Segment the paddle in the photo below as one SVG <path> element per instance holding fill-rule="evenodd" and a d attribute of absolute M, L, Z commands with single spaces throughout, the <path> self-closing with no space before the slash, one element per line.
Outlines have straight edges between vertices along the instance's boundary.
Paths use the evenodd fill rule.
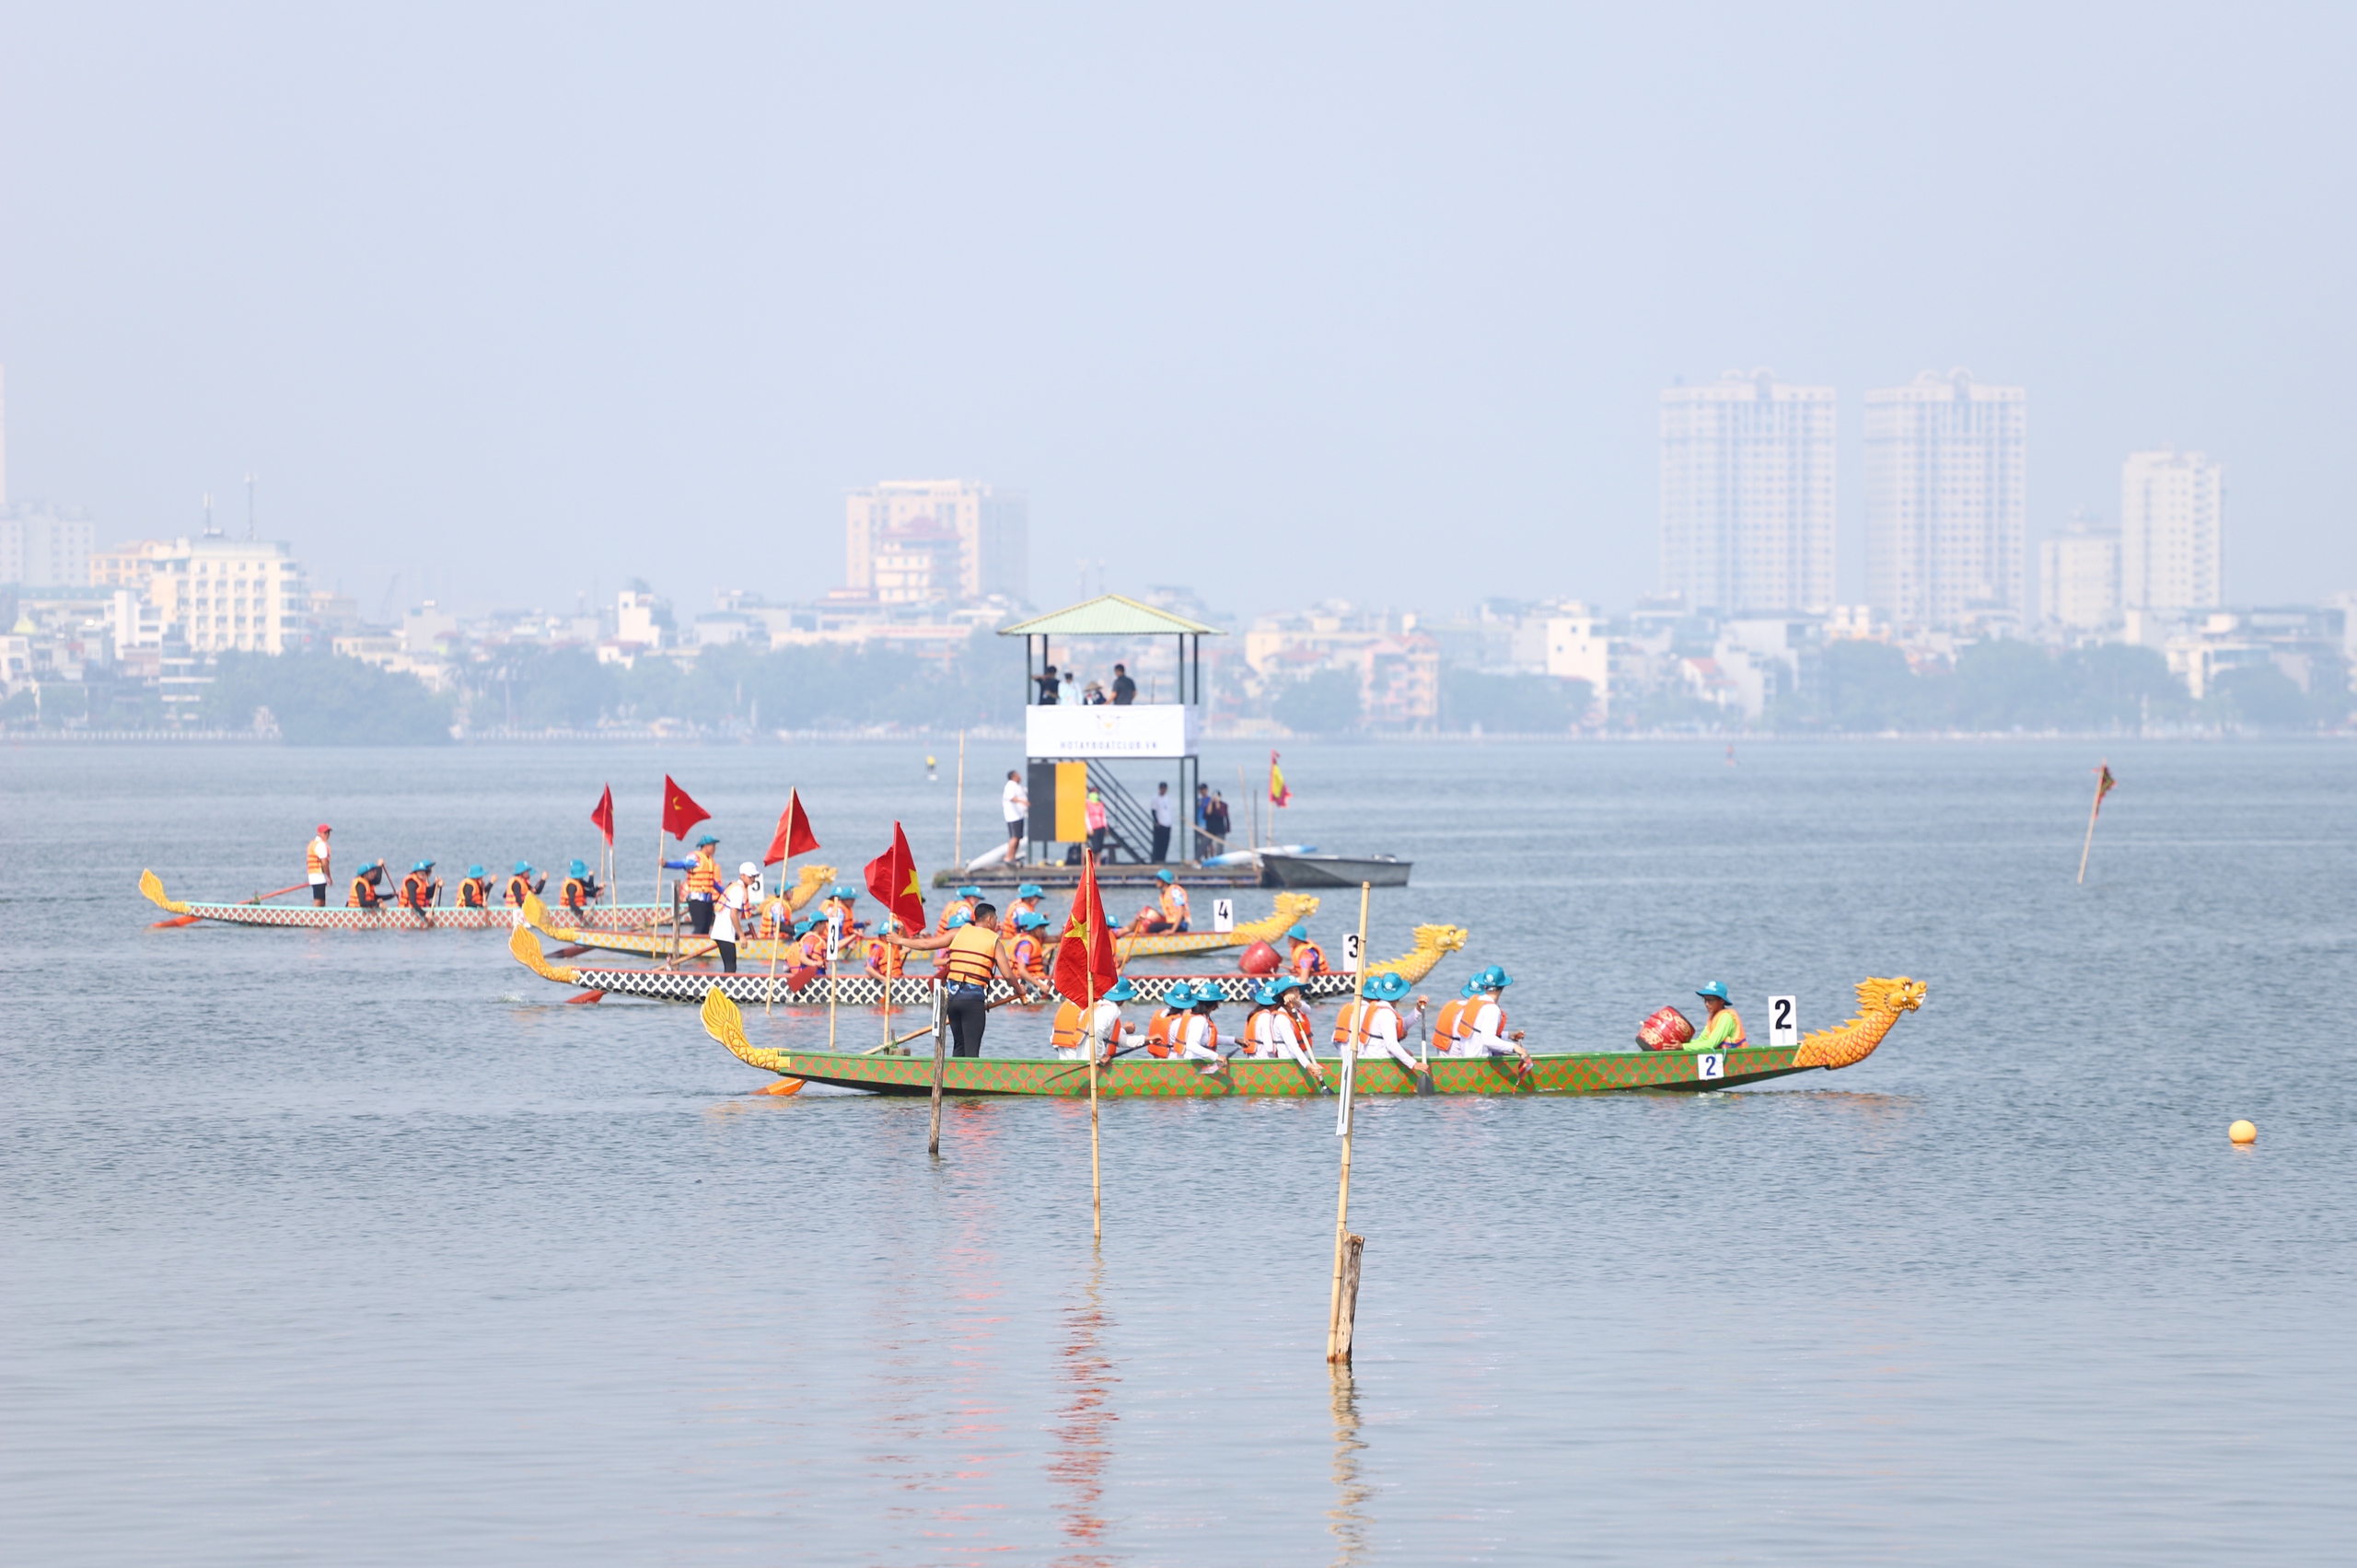
<path fill-rule="evenodd" d="M 256 905 L 288 893 L 304 889 L 309 886 L 308 881 L 265 894 L 258 893 L 248 900 L 239 901 L 239 907 Z M 204 917 L 193 913 L 171 918 L 151 923 L 150 929 L 181 926 L 201 922 Z"/>

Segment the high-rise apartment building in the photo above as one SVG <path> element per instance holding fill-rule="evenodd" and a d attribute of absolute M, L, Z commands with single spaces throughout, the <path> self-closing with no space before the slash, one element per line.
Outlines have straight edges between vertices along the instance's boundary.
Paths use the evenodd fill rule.
<path fill-rule="evenodd" d="M 1964 369 L 1943 373 L 1925 371 L 1906 386 L 1869 390 L 1865 406 L 1867 592 L 1873 607 L 1904 628 L 1962 627 L 1997 617 L 2020 621 L 2026 617 L 2026 389 L 1981 384 Z"/>
<path fill-rule="evenodd" d="M 2100 632 L 2116 625 L 2120 621 L 2120 534 L 2084 514 L 2073 516 L 2062 532 L 2041 540 L 2039 575 L 2040 619 L 2045 624 L 2072 631 Z"/>
<path fill-rule="evenodd" d="M 2199 454 L 2168 450 L 2132 453 L 2123 464 L 2120 547 L 2122 605 L 2132 610 L 2185 610 L 2214 608 L 2223 602 L 2223 469 Z"/>
<path fill-rule="evenodd" d="M 167 627 L 178 626 L 194 654 L 235 650 L 279 654 L 302 648 L 310 638 L 309 593 L 303 567 L 284 542 L 231 540 L 210 534 L 195 539 L 138 541 L 99 553 L 101 584 L 141 589 Z"/>
<path fill-rule="evenodd" d="M 907 564 L 915 556 L 932 557 L 932 542 L 941 529 L 954 533 L 958 540 L 958 569 L 955 585 L 944 584 L 941 597 L 971 599 L 997 594 L 1020 601 L 1028 597 L 1028 518 L 1025 494 L 973 481 L 888 482 L 849 494 L 847 505 L 846 582 L 853 591 L 881 593 L 877 569 L 887 552 L 895 557 L 894 587 L 904 599 L 913 577 Z"/>
<path fill-rule="evenodd" d="M 96 526 L 87 514 L 33 505 L 0 505 L 0 583 L 37 587 L 83 587 L 90 585 Z"/>
<path fill-rule="evenodd" d="M 1833 388 L 1784 384 L 1766 370 L 1724 373 L 1715 383 L 1669 389 L 1661 395 L 1661 537 L 1663 588 L 1684 596 L 1688 606 L 1724 613 L 1823 611 L 1835 602 L 1836 401 Z"/>

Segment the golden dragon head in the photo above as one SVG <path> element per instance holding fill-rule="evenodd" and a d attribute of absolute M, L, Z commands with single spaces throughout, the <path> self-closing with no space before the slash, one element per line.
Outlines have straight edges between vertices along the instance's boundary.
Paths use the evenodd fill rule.
<path fill-rule="evenodd" d="M 1927 992 L 1926 984 L 1903 976 L 1893 979 L 1872 978 L 1861 982 L 1855 988 L 1861 1012 L 1898 1014 L 1919 1009 L 1923 1004 Z"/>

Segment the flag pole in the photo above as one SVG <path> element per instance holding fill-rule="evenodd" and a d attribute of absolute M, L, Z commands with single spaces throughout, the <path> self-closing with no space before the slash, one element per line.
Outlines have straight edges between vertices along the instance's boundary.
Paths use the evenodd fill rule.
<path fill-rule="evenodd" d="M 1328 1362 L 1349 1362 L 1355 1305 L 1356 1262 L 1364 1238 L 1350 1236 L 1346 1225 L 1353 1150 L 1354 1080 L 1353 1064 L 1365 1028 L 1364 1004 L 1367 929 L 1371 883 L 1363 883 L 1352 1022 L 1342 1047 L 1348 1054 L 1342 1063 L 1341 1152 L 1329 1306 Z M 1345 1303 L 1346 1253 L 1350 1263 L 1351 1287 Z"/>
<path fill-rule="evenodd" d="M 772 962 L 765 994 L 765 1016 L 773 1017 L 773 1009 L 775 984 L 783 946 L 783 932 L 777 918 L 784 913 L 783 888 L 787 863 L 781 861 L 779 906 L 773 917 L 765 912 L 761 918 L 772 924 L 771 941 L 772 949 Z"/>
<path fill-rule="evenodd" d="M 956 796 L 957 800 L 953 843 L 953 861 L 961 872 L 965 865 L 962 854 L 962 821 L 965 771 L 966 732 L 962 727 L 958 733 L 958 756 Z"/>
<path fill-rule="evenodd" d="M 838 953 L 838 937 L 841 928 L 839 923 L 830 916 L 829 929 L 827 979 L 829 1004 L 829 1052 L 836 1052 L 837 1006 L 837 983 L 836 968 Z"/>
<path fill-rule="evenodd" d="M 2077 877 L 2077 884 L 2083 887 L 2092 840 L 2092 835 L 2104 794 L 2103 776 L 2107 771 L 2107 757 L 2099 765 L 2097 781 L 2083 846 L 2083 852 Z"/>
<path fill-rule="evenodd" d="M 1085 990 L 1088 1002 L 1083 1012 L 1082 1046 L 1089 1059 L 1090 1120 L 1093 1235 L 1094 1240 L 1101 1246 L 1102 1233 L 1101 1178 L 1098 1098 L 1098 1056 L 1093 1039 L 1094 1008 L 1097 1004 L 1094 983 L 1096 945 L 1102 939 L 1101 890 L 1097 890 L 1090 908 L 1081 912 L 1089 923 L 1084 952 L 1088 961 Z M 1095 889 L 1094 851 L 1086 851 L 1090 889 Z"/>

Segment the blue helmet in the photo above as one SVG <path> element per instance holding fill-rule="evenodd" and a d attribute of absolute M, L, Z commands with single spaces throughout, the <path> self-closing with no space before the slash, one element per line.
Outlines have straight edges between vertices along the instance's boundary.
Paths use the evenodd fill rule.
<path fill-rule="evenodd" d="M 858 889 L 849 885 L 838 884 L 831 890 L 831 897 L 847 902 L 855 900 L 858 896 Z"/>
<path fill-rule="evenodd" d="M 431 869 L 433 863 L 428 860 L 421 860 L 412 865 L 412 872 L 423 872 Z"/>
<path fill-rule="evenodd" d="M 983 889 L 978 885 L 967 884 L 957 889 L 957 897 L 979 899 L 983 896 Z"/>
<path fill-rule="evenodd" d="M 1365 983 L 1365 993 L 1376 1000 L 1395 1003 L 1405 998 L 1412 988 L 1404 976 L 1395 971 L 1384 971 L 1370 975 Z"/>
<path fill-rule="evenodd" d="M 1481 988 L 1477 978 L 1467 981 L 1460 990 L 1459 996 L 1469 1001 L 1481 995 Z"/>
<path fill-rule="evenodd" d="M 1016 889 L 1016 898 L 1021 899 L 1037 899 L 1045 897 L 1044 889 L 1037 884 L 1024 883 Z"/>
<path fill-rule="evenodd" d="M 1049 923 L 1046 918 L 1035 912 L 1026 911 L 1018 913 L 1016 917 L 1016 925 L 1021 930 L 1045 929 Z"/>
<path fill-rule="evenodd" d="M 1193 990 L 1193 1005 L 1197 1007 L 1214 1006 L 1224 1004 L 1226 999 L 1223 988 L 1214 981 L 1202 981 L 1197 982 Z"/>
<path fill-rule="evenodd" d="M 1713 981 L 1698 989 L 1696 994 L 1701 997 L 1714 998 L 1724 1003 L 1730 1000 L 1727 989 L 1723 981 Z"/>
<path fill-rule="evenodd" d="M 1286 932 L 1286 938 L 1291 941 L 1306 942 L 1311 939 L 1305 924 L 1295 924 Z"/>
<path fill-rule="evenodd" d="M 1137 994 L 1127 978 L 1118 979 L 1114 985 L 1104 993 L 1100 1000 L 1118 1004 L 1133 1000 Z"/>
<path fill-rule="evenodd" d="M 1165 1005 L 1174 1011 L 1184 1010 L 1193 1005 L 1195 998 L 1192 987 L 1184 979 L 1173 982 L 1165 993 L 1163 1000 Z"/>
<path fill-rule="evenodd" d="M 471 878 L 482 878 L 485 874 L 485 869 L 481 864 L 474 864 L 468 866 L 468 876 Z"/>
<path fill-rule="evenodd" d="M 1475 978 L 1475 983 L 1482 990 L 1498 990 L 1510 986 L 1513 982 L 1512 979 L 1501 966 L 1493 964 L 1481 970 Z"/>
<path fill-rule="evenodd" d="M 569 863 L 568 875 L 577 877 L 587 875 L 587 867 L 583 860 L 575 858 Z"/>
<path fill-rule="evenodd" d="M 532 866 L 527 862 L 520 859 L 514 863 L 514 875 L 528 875 L 533 870 Z"/>
<path fill-rule="evenodd" d="M 945 923 L 944 930 L 955 930 L 970 923 L 970 916 L 965 912 L 961 911 L 952 913 Z"/>

